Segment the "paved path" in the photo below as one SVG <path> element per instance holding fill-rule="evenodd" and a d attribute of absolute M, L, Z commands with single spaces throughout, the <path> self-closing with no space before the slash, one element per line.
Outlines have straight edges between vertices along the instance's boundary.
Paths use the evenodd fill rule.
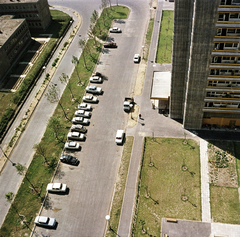
<path fill-rule="evenodd" d="M 201 139 L 200 142 L 200 154 L 201 172 L 201 195 L 202 213 L 202 221 L 205 222 L 211 222 L 210 200 L 210 198 L 209 181 L 208 168 L 208 159 L 207 148 L 208 142 L 204 140 Z"/>

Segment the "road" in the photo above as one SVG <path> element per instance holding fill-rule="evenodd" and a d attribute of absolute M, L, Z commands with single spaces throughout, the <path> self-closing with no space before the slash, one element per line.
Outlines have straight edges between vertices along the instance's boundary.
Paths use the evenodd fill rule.
<path fill-rule="evenodd" d="M 68 184 L 70 190 L 68 195 L 58 195 L 50 194 L 53 209 L 43 210 L 42 214 L 56 218 L 58 222 L 57 230 L 53 230 L 36 228 L 36 231 L 54 236 L 103 236 L 105 230 L 106 222 L 105 217 L 109 212 L 115 180 L 120 160 L 123 147 L 115 145 L 115 137 L 117 129 L 125 129 L 128 115 L 123 112 L 122 104 L 125 96 L 130 95 L 134 86 L 138 65 L 133 63 L 133 55 L 136 53 L 141 53 L 143 36 L 147 26 L 149 10 L 148 5 L 145 1 L 120 2 L 132 8 L 128 19 L 114 24 L 123 30 L 123 34 L 111 34 L 118 46 L 117 49 L 104 50 L 96 70 L 102 73 L 108 78 L 101 86 L 104 92 L 103 96 L 99 96 L 99 104 L 95 105 L 90 125 L 88 129 L 86 142 L 82 143 L 82 151 L 74 153 L 80 159 L 80 165 L 74 168 L 62 163 L 61 168 L 63 176 L 58 181 Z M 80 8 L 78 13 L 82 14 Z"/>

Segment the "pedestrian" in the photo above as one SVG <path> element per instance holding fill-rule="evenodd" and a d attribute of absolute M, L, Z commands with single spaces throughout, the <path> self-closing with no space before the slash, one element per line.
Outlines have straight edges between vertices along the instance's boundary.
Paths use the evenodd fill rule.
<path fill-rule="evenodd" d="M 141 119 L 141 114 L 139 114 L 139 119 Z"/>

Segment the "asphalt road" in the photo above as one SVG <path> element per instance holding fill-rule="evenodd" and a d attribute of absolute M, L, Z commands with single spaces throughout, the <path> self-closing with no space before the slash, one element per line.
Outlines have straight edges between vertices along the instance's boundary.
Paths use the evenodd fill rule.
<path fill-rule="evenodd" d="M 95 105 L 88 129 L 86 142 L 82 143 L 82 151 L 74 153 L 80 160 L 80 164 L 76 169 L 65 164 L 61 164 L 62 178 L 54 180 L 66 183 L 69 187 L 69 195 L 58 195 L 50 194 L 52 209 L 47 210 L 43 210 L 42 215 L 55 217 L 58 223 L 56 230 L 36 228 L 36 231 L 54 236 L 103 236 L 105 230 L 106 222 L 105 217 L 109 212 L 115 180 L 122 152 L 123 147 L 115 145 L 115 137 L 117 129 L 125 129 L 127 120 L 127 116 L 123 111 L 123 103 L 124 97 L 130 95 L 134 86 L 138 65 L 133 63 L 133 55 L 136 53 L 141 53 L 142 45 L 142 41 L 147 24 L 149 10 L 146 1 L 140 1 L 122 2 L 120 3 L 131 7 L 130 15 L 128 19 L 119 21 L 114 24 L 122 29 L 123 34 L 111 34 L 110 38 L 119 45 L 117 49 L 104 49 L 97 70 L 103 74 L 107 79 L 100 85 L 105 93 L 99 97 L 99 104 Z M 79 10 L 80 15 L 85 10 Z M 71 7 L 77 10 L 73 5 Z"/>

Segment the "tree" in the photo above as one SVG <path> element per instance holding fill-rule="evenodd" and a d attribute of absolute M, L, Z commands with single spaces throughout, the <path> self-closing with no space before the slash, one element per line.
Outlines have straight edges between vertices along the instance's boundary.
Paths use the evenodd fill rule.
<path fill-rule="evenodd" d="M 65 73 L 61 73 L 63 74 L 59 77 L 59 79 L 62 84 L 66 84 L 68 89 L 69 89 L 69 90 L 71 94 L 73 100 L 75 98 L 72 91 L 71 84 L 69 80 L 68 74 L 67 76 Z"/>
<path fill-rule="evenodd" d="M 101 0 L 101 7 L 104 11 L 105 8 L 106 14 L 108 17 L 109 15 L 109 13 L 107 8 L 108 6 L 108 0 Z"/>
<path fill-rule="evenodd" d="M 25 175 L 26 180 L 28 181 L 32 188 L 40 198 L 40 193 L 37 191 L 35 187 L 28 178 L 26 174 L 26 172 L 27 168 L 23 165 L 19 163 L 18 162 L 15 166 L 16 169 L 18 174 L 21 175 Z"/>
<path fill-rule="evenodd" d="M 60 94 L 59 89 L 56 89 L 58 88 L 54 85 L 50 85 L 50 87 L 48 91 L 45 95 L 47 98 L 47 99 L 50 103 L 54 103 L 58 102 L 63 112 L 66 119 L 70 121 L 70 119 L 68 118 L 66 113 L 64 109 L 62 103 L 61 105 Z"/>
<path fill-rule="evenodd" d="M 94 39 L 95 45 L 96 46 L 97 45 L 96 36 L 96 31 L 95 27 L 91 24 L 89 28 L 88 33 L 89 38 L 90 38 Z"/>
<path fill-rule="evenodd" d="M 94 26 L 98 27 L 99 33 L 101 34 L 102 33 L 101 26 L 98 22 L 97 24 L 97 22 L 99 18 L 98 12 L 95 10 L 94 10 L 90 19 L 91 24 Z"/>
<path fill-rule="evenodd" d="M 77 57 L 76 56 L 72 56 L 72 61 L 71 61 L 75 66 L 75 67 L 77 74 L 79 82 L 80 85 L 81 83 L 81 82 L 78 70 L 77 66 L 79 61 Z"/>
<path fill-rule="evenodd" d="M 65 137 L 64 131 L 64 127 L 59 119 L 53 116 L 49 119 L 48 125 L 49 127 L 53 132 L 55 137 L 58 141 L 63 142 L 63 140 Z"/>
<path fill-rule="evenodd" d="M 49 161 L 47 159 L 47 147 L 45 143 L 41 142 L 37 144 L 35 144 L 33 148 L 35 149 L 37 155 L 39 155 L 43 157 L 44 158 L 44 162 L 48 164 L 49 164 Z"/>
<path fill-rule="evenodd" d="M 79 43 L 79 47 L 82 49 L 82 53 L 84 61 L 84 66 L 87 67 L 86 62 L 85 56 L 84 49 L 86 45 L 86 39 L 84 38 L 82 39 L 80 39 L 78 43 Z"/>

